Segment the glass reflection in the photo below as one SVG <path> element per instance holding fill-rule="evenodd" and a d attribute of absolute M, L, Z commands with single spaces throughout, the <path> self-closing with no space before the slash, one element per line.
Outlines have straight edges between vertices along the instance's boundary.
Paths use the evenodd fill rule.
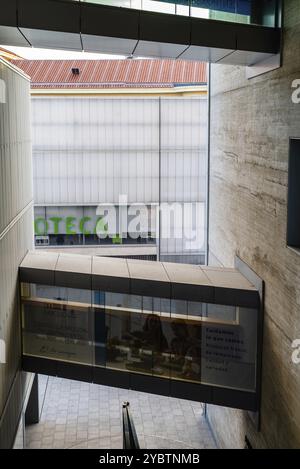
<path fill-rule="evenodd" d="M 93 314 L 91 307 L 91 291 L 38 285 L 26 285 L 22 284 L 23 351 L 25 354 L 77 363 L 94 364 L 93 357 L 94 353 L 93 348 L 94 337 Z"/>
<path fill-rule="evenodd" d="M 257 329 L 258 311 L 250 309 L 193 302 L 97 291 L 80 290 L 68 288 L 22 284 L 23 354 L 28 355 L 91 365 L 126 372 L 137 373 L 177 380 L 255 392 L 256 382 Z"/>
<path fill-rule="evenodd" d="M 80 1 L 83 3 L 89 3 L 115 7 L 129 8 L 139 10 L 203 18 L 239 23 L 262 25 L 270 27 L 277 27 L 279 8 L 277 0 L 176 0 L 69 0 L 72 1 Z"/>

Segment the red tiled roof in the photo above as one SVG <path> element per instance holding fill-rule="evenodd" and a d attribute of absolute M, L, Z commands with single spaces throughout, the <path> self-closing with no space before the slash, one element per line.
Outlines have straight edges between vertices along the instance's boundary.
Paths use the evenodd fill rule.
<path fill-rule="evenodd" d="M 12 62 L 32 78 L 32 88 L 129 88 L 138 87 L 142 88 L 165 87 L 170 87 L 177 86 L 181 84 L 203 84 L 207 82 L 207 67 L 205 63 L 188 61 L 160 60 L 135 60 L 129 59 L 127 60 L 16 60 Z M 73 68 L 78 68 L 80 72 L 78 76 L 72 73 Z"/>
<path fill-rule="evenodd" d="M 21 59 L 21 57 L 14 53 L 4 48 L 1 48 L 0 46 L 0 57 L 4 57 L 6 60 L 10 60 L 11 61 Z"/>

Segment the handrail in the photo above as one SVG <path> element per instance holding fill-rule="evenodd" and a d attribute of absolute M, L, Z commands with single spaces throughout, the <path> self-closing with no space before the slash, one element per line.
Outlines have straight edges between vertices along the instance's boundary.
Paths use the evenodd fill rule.
<path fill-rule="evenodd" d="M 132 416 L 131 417 L 130 407 L 130 403 L 128 402 L 124 402 L 122 407 L 123 423 L 123 449 L 127 450 L 140 449 L 138 438 L 136 432 L 135 427 Z"/>

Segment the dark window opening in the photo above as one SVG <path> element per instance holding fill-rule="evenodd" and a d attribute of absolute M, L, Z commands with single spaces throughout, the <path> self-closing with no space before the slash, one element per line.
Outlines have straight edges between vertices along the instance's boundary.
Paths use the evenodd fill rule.
<path fill-rule="evenodd" d="M 287 229 L 287 242 L 288 246 L 300 249 L 300 138 L 298 139 L 290 139 L 289 162 L 288 185 L 288 206 Z"/>
<path fill-rule="evenodd" d="M 39 247 L 46 246 L 78 246 L 117 245 L 153 245 L 155 246 L 157 242 L 156 238 L 152 237 L 151 233 L 148 233 L 148 237 L 145 238 L 140 236 L 135 239 L 128 237 L 121 240 L 116 240 L 110 237 L 102 239 L 95 235 L 88 235 L 76 234 L 72 235 L 62 234 L 58 234 L 56 235 L 50 234 L 46 236 L 35 236 L 35 245 Z"/>

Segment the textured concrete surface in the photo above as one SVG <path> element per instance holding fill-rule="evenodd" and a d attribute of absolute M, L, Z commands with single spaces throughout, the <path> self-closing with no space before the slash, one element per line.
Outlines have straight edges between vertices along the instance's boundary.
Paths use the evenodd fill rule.
<path fill-rule="evenodd" d="M 29 107 L 30 103 L 29 94 L 29 82 L 22 77 L 5 63 L 0 60 L 0 81 L 5 84 L 5 93 L 0 103 L 0 300 L 0 339 L 5 342 L 5 364 L 0 358 L 0 448 L 10 445 L 15 434 L 17 421 L 21 406 L 21 397 L 23 392 L 22 377 L 19 372 L 21 349 L 20 318 L 18 303 L 19 294 L 18 283 L 18 267 L 28 249 L 32 248 L 33 226 L 33 211 L 30 205 L 32 198 L 32 175 L 30 134 Z"/>
<path fill-rule="evenodd" d="M 122 405 L 123 401 L 129 401 L 141 448 L 162 449 L 194 449 L 215 448 L 215 442 L 203 414 L 203 406 L 199 403 L 115 388 L 72 381 L 59 378 L 49 378 L 49 382 L 40 423 L 26 427 L 26 447 L 34 449 L 81 449 L 85 448 L 104 449 L 122 449 Z"/>
<path fill-rule="evenodd" d="M 246 433 L 254 447 L 300 447 L 300 366 L 292 363 L 292 341 L 300 338 L 300 254 L 286 247 L 288 159 L 290 137 L 300 137 L 300 104 L 292 104 L 292 81 L 300 78 L 300 0 L 286 0 L 285 5 L 283 67 L 278 70 L 247 81 L 244 68 L 212 65 L 212 108 L 210 236 L 211 259 L 217 259 L 221 265 L 233 266 L 235 252 L 265 280 L 266 286 L 262 397 L 261 432 L 257 433 L 244 412 L 209 406 L 208 413 L 212 425 L 221 445 L 225 447 L 243 447 Z"/>

